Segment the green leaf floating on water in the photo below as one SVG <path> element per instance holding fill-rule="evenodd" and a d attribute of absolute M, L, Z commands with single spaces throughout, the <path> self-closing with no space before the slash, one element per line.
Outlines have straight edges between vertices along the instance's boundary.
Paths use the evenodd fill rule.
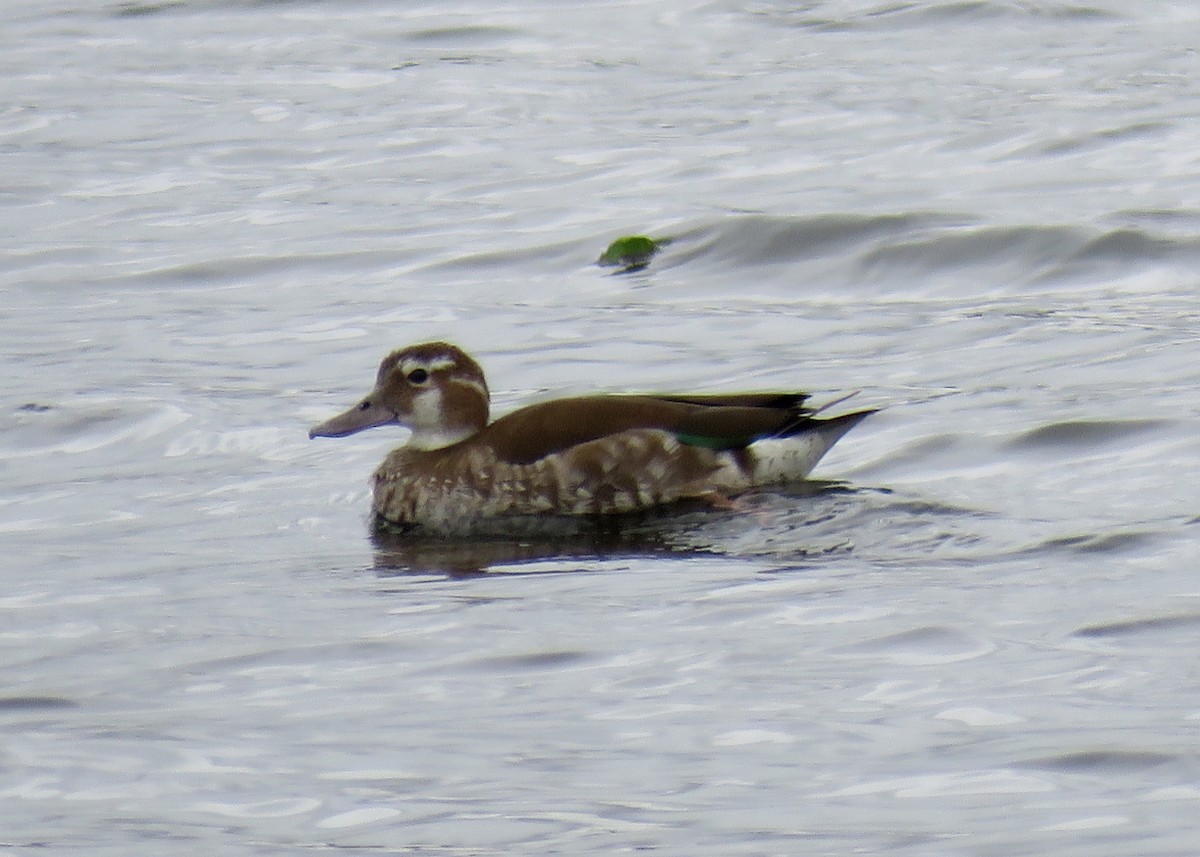
<path fill-rule="evenodd" d="M 668 243 L 667 239 L 657 240 L 640 235 L 622 237 L 612 242 L 596 262 L 600 266 L 619 266 L 625 271 L 637 270 L 645 267 L 653 256 L 663 246 Z"/>

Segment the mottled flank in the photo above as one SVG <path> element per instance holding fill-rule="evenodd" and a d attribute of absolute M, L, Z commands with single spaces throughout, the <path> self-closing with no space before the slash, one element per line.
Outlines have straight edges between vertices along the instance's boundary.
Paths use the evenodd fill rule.
<path fill-rule="evenodd" d="M 727 498 L 754 487 L 803 480 L 833 444 L 871 411 L 818 420 L 804 405 L 805 393 L 782 393 L 679 396 L 593 396 L 557 400 L 526 407 L 488 424 L 488 389 L 481 369 L 469 356 L 448 343 L 426 343 L 390 354 L 381 364 L 375 389 L 351 410 L 311 429 L 310 436 L 342 436 L 378 425 L 397 423 L 413 431 L 408 443 L 388 455 L 374 476 L 373 510 L 381 521 L 403 527 L 417 525 L 441 533 L 469 532 L 483 520 L 537 516 L 606 516 L 646 510 L 690 499 L 703 499 L 720 506 Z"/>

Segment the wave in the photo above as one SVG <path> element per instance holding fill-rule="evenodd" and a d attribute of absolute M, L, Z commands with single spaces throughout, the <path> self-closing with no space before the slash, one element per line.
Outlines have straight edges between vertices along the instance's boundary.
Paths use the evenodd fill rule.
<path fill-rule="evenodd" d="M 830 214 L 803 216 L 738 215 L 687 227 L 671 234 L 672 241 L 649 272 L 698 267 L 718 274 L 732 269 L 754 277 L 741 281 L 771 290 L 773 281 L 793 292 L 797 287 L 807 290 L 930 294 L 1019 293 L 1139 282 L 1149 272 L 1173 272 L 1180 282 L 1193 283 L 1195 266 L 1200 260 L 1200 236 L 1174 230 L 1178 222 L 1163 222 L 1159 213 L 1125 214 L 1125 218 L 1144 222 L 1103 228 L 1058 224 L 982 224 L 952 213 L 905 213 L 876 215 Z"/>
<path fill-rule="evenodd" d="M 1089 450 L 1099 445 L 1131 440 L 1151 431 L 1169 427 L 1173 424 L 1171 420 L 1153 419 L 1134 419 L 1130 420 L 1083 420 L 1059 422 L 1046 425 L 1027 431 L 1009 442 L 1008 447 L 1015 450 L 1042 450 L 1060 453 L 1065 449 Z"/>
<path fill-rule="evenodd" d="M 801 4 L 757 5 L 752 14 L 778 25 L 811 30 L 840 32 L 847 31 L 918 28 L 997 21 L 1046 20 L 1079 23 L 1119 20 L 1121 16 L 1101 7 L 1066 2 L 1032 3 L 999 0 L 951 0 L 939 3 L 887 2 L 848 10 L 830 9 L 831 3 L 811 2 Z"/>

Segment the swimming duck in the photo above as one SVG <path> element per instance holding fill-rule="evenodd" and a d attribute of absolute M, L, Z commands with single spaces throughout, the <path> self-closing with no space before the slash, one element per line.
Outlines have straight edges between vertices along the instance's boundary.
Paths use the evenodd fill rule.
<path fill-rule="evenodd" d="M 375 388 L 350 410 L 310 429 L 309 437 L 342 437 L 376 426 L 398 424 L 412 431 L 407 443 L 391 452 L 374 474 L 373 509 L 378 524 L 407 530 L 416 527 L 440 533 L 470 532 L 483 522 L 526 516 L 606 516 L 648 510 L 694 498 L 722 508 L 733 506 L 731 498 L 754 487 L 802 481 L 826 452 L 873 409 L 823 419 L 803 404 L 809 395 L 800 392 L 684 395 L 595 395 L 559 399 L 527 406 L 489 423 L 489 390 L 480 365 L 455 345 L 433 341 L 394 351 L 380 363 Z"/>

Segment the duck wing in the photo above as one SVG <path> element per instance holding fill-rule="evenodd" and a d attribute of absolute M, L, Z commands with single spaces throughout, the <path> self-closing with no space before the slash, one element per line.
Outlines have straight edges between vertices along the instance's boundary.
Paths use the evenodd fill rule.
<path fill-rule="evenodd" d="M 791 436 L 820 421 L 812 419 L 810 411 L 802 406 L 808 395 L 801 393 L 750 394 L 678 396 L 673 395 L 591 396 L 556 400 L 526 407 L 499 419 L 474 437 L 475 441 L 492 445 L 500 459 L 515 464 L 528 464 L 572 447 L 615 434 L 639 430 L 659 430 L 671 432 L 684 444 L 722 450 L 743 448 L 764 437 Z"/>

